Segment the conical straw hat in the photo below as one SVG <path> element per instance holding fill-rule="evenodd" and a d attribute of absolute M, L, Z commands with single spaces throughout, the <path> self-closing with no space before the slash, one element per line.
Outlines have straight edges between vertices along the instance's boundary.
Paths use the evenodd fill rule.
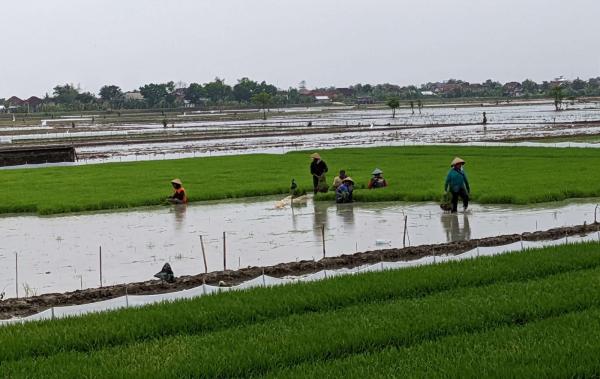
<path fill-rule="evenodd" d="M 373 175 L 383 174 L 383 171 L 381 169 L 377 168 L 372 172 L 372 176 Z"/>
<path fill-rule="evenodd" d="M 455 157 L 451 163 L 451 167 L 456 165 L 457 164 L 461 163 L 463 164 L 467 163 L 464 160 L 458 157 Z"/>
<path fill-rule="evenodd" d="M 313 159 L 321 159 L 321 155 L 320 157 L 319 153 L 314 153 L 309 156 Z"/>
<path fill-rule="evenodd" d="M 342 181 L 342 182 L 346 182 L 348 181 L 354 184 L 354 182 L 352 178 L 350 177 L 345 177 Z"/>
<path fill-rule="evenodd" d="M 180 179 L 178 178 L 174 179 L 170 182 L 174 184 L 182 185 L 182 183 Z"/>

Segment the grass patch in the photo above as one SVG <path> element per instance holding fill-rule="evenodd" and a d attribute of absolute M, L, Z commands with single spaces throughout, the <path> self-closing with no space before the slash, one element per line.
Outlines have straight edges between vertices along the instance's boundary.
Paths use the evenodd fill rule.
<path fill-rule="evenodd" d="M 330 169 L 328 182 L 339 169 L 345 169 L 357 182 L 356 201 L 437 201 L 443 192 L 443 186 L 450 160 L 458 154 L 468 162 L 466 167 L 471 183 L 473 200 L 480 203 L 506 203 L 521 204 L 600 196 L 600 151 L 596 149 L 568 149 L 505 147 L 391 147 L 340 149 L 321 151 Z M 3 200 L 0 213 L 35 212 L 47 214 L 131 207 L 162 204 L 171 191 L 169 181 L 176 176 L 183 180 L 191 201 L 213 200 L 288 193 L 291 179 L 295 177 L 300 187 L 311 191 L 312 179 L 309 173 L 309 160 L 307 152 L 295 152 L 282 155 L 269 155 L 265 154 L 127 163 L 116 163 L 69 167 L 59 167 L 0 171 L 0 178 L 4 184 L 0 190 Z M 389 184 L 387 189 L 365 190 L 371 171 L 376 167 L 383 169 Z M 318 195 L 319 200 L 333 200 L 333 193 Z"/>
<path fill-rule="evenodd" d="M 456 349 L 464 358 L 466 367 L 476 368 L 478 361 L 468 350 L 487 333 L 500 333 L 498 339 L 489 344 L 488 352 L 503 348 L 503 333 L 512 334 L 524 327 L 557 323 L 559 327 L 544 330 L 545 335 L 564 335 L 579 312 L 586 317 L 588 310 L 599 307 L 600 247 L 596 242 L 539 249 L 530 251 L 402 270 L 334 278 L 326 281 L 222 294 L 190 300 L 61 320 L 16 325 L 0 329 L 0 374 L 9 377 L 68 376 L 113 377 L 148 376 L 225 377 L 270 374 L 277 376 L 302 376 L 322 370 L 331 374 L 347 361 L 359 372 L 368 369 L 363 359 L 386 375 L 390 368 L 385 363 L 408 350 L 416 363 L 430 358 L 418 353 L 423 345 L 435 350 Z M 547 361 L 564 346 L 556 343 L 556 350 L 539 348 L 537 352 Z M 586 333 L 569 336 L 585 350 Z M 560 371 L 575 373 L 580 361 L 574 361 Z M 598 322 L 587 325 L 590 335 L 600 334 Z M 474 339 L 472 344 L 461 346 L 459 341 Z M 440 353 L 437 358 L 452 359 Z"/>

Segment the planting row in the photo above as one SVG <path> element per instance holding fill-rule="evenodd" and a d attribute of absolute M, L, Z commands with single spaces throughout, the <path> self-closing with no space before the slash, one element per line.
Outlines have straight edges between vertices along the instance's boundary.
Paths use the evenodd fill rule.
<path fill-rule="evenodd" d="M 439 200 L 443 192 L 443 184 L 452 158 L 458 155 L 467 161 L 466 169 L 470 178 L 473 200 L 483 203 L 531 203 L 585 197 L 600 196 L 600 175 L 596 169 L 600 163 L 600 151 L 596 149 L 563 149 L 508 147 L 388 147 L 328 150 L 320 153 L 329 166 L 328 184 L 339 169 L 344 169 L 356 182 L 355 201 L 403 200 L 408 201 Z M 301 189 L 312 189 L 308 152 L 295 152 L 282 155 L 251 155 L 144 162 L 0 171 L 0 178 L 5 184 L 0 190 L 3 200 L 0 213 L 21 212 L 57 213 L 162 204 L 171 191 L 169 181 L 177 176 L 182 179 L 190 200 L 195 201 L 278 194 L 288 194 L 291 180 L 295 178 Z M 382 169 L 390 187 L 370 191 L 365 189 L 374 167 Z M 334 196 L 330 193 L 317 198 L 329 200 Z"/>
<path fill-rule="evenodd" d="M 600 247 L 596 242 L 586 244 L 560 246 L 488 258 L 483 258 L 408 269 L 335 278 L 326 281 L 267 288 L 260 288 L 245 292 L 226 293 L 193 300 L 91 315 L 85 317 L 11 326 L 0 329 L 0 361 L 5 362 L 29 357 L 48 356 L 64 351 L 91 352 L 112 347 L 119 347 L 164 338 L 174 338 L 178 336 L 200 336 L 236 327 L 249 326 L 262 322 L 267 322 L 296 315 L 300 317 L 307 314 L 380 305 L 410 299 L 417 299 L 440 294 L 502 283 L 520 282 L 559 274 L 600 268 Z"/>
<path fill-rule="evenodd" d="M 61 352 L 48 357 L 5 362 L 0 366 L 5 376 L 50 376 L 139 377 L 146 376 L 225 377 L 258 375 L 295 365 L 343 358 L 349 355 L 375 353 L 391 347 L 408 347 L 448 336 L 482 332 L 492 329 L 509 326 L 517 327 L 521 325 L 600 306 L 600 283 L 596 279 L 600 273 L 600 267 L 559 274 L 527 281 L 491 284 L 487 286 L 455 289 L 419 298 L 382 301 L 314 312 L 305 312 L 275 319 L 263 320 L 256 318 L 254 323 L 198 335 L 193 334 L 163 337 L 130 345 L 105 348 L 89 352 Z M 548 360 L 553 353 L 550 348 L 545 353 Z"/>

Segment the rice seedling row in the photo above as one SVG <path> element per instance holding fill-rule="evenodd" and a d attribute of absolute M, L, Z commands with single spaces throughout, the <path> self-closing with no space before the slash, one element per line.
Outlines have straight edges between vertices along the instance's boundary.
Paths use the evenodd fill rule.
<path fill-rule="evenodd" d="M 290 286 L 217 296 L 194 301 L 100 315 L 78 319 L 27 325 L 3 330 L 1 338 L 5 342 L 1 368 L 21 367 L 19 361 L 10 363 L 10 359 L 33 357 L 32 362 L 44 362 L 45 367 L 61 359 L 76 362 L 80 356 L 102 357 L 100 361 L 129 354 L 148 363 L 147 369 L 156 363 L 138 349 L 167 358 L 169 362 L 183 362 L 165 353 L 177 348 L 202 357 L 221 351 L 222 355 L 234 354 L 228 362 L 242 361 L 266 367 L 297 364 L 298 357 L 317 359 L 367 350 L 385 348 L 387 341 L 411 342 L 413 338 L 428 339 L 433 334 L 447 335 L 455 332 L 537 319 L 593 305 L 598 299 L 591 295 L 598 283 L 587 284 L 598 272 L 597 264 L 587 258 L 597 256 L 597 244 L 570 246 L 409 270 L 343 278 L 301 286 Z M 210 367 L 216 373 L 231 365 L 218 361 L 194 364 L 189 370 Z M 225 375 L 245 375 L 263 370 L 241 365 Z M 201 312 L 210 302 L 221 309 L 208 314 Z M 216 319 L 212 326 L 199 333 L 203 322 Z M 396 322 L 403 327 L 397 336 L 387 333 L 394 330 Z M 545 279 L 508 283 L 507 280 L 522 280 L 528 277 Z M 489 280 L 484 278 L 495 271 L 503 274 Z M 78 348 L 89 353 L 60 353 Z M 246 319 L 235 316 L 249 307 Z M 260 350 L 273 341 L 273 350 Z M 179 326 L 179 331 L 171 330 L 169 322 Z M 137 342 L 130 346 L 118 346 L 124 342 Z M 299 295 L 303 299 L 295 304 L 292 299 Z M 196 319 L 189 317 L 193 312 L 201 315 Z M 262 312 L 251 306 L 260 303 Z M 173 372 L 181 372 L 182 367 L 176 366 Z M 268 304 L 276 305 L 269 313 Z M 492 286 L 476 287 L 495 282 Z M 257 295 L 269 295 L 261 300 Z M 38 356 L 51 354 L 47 359 Z M 371 291 L 377 295 L 368 298 Z M 564 274 L 546 277 L 559 272 Z M 230 344 L 227 348 L 218 344 Z M 360 287 L 367 290 L 361 294 Z"/>
<path fill-rule="evenodd" d="M 574 198 L 600 196 L 600 174 L 596 168 L 600 163 L 600 152 L 596 149 L 567 149 L 508 147 L 421 146 L 417 147 L 389 147 L 322 150 L 322 156 L 329 166 L 329 183 L 338 170 L 344 169 L 356 180 L 355 200 L 360 201 L 438 201 L 443 191 L 443 184 L 452 157 L 458 155 L 467 160 L 467 169 L 472 186 L 472 200 L 482 203 L 513 203 L 522 204 L 553 201 Z M 46 214 L 133 207 L 162 204 L 171 191 L 169 181 L 175 177 L 181 177 L 192 201 L 214 200 L 289 193 L 289 186 L 292 178 L 296 179 L 300 187 L 308 191 L 312 189 L 308 152 L 294 152 L 281 155 L 262 154 L 159 161 L 11 170 L 0 171 L 0 178 L 5 184 L 0 190 L 0 194 L 4 200 L 0 208 L 0 213 L 31 212 Z M 365 189 L 371 172 L 375 167 L 382 168 L 389 184 L 388 188 L 372 191 Z M 332 200 L 333 192 L 316 197 L 321 200 Z"/>

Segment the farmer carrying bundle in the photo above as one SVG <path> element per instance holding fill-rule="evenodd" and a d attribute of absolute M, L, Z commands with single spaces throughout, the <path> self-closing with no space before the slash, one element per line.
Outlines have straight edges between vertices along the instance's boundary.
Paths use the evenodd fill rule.
<path fill-rule="evenodd" d="M 470 186 L 464 169 L 465 161 L 457 156 L 451 163 L 451 168 L 446 178 L 445 185 L 445 191 L 450 193 L 452 206 L 451 210 L 452 214 L 457 212 L 458 197 L 462 198 L 464 210 L 468 209 L 468 203 L 470 190 Z"/>
<path fill-rule="evenodd" d="M 313 179 L 313 184 L 314 194 L 317 194 L 319 192 L 328 192 L 328 187 L 325 175 L 328 171 L 328 168 L 325 162 L 323 161 L 318 153 L 313 153 L 311 156 L 312 161 L 310 167 L 310 171 L 312 175 Z"/>

